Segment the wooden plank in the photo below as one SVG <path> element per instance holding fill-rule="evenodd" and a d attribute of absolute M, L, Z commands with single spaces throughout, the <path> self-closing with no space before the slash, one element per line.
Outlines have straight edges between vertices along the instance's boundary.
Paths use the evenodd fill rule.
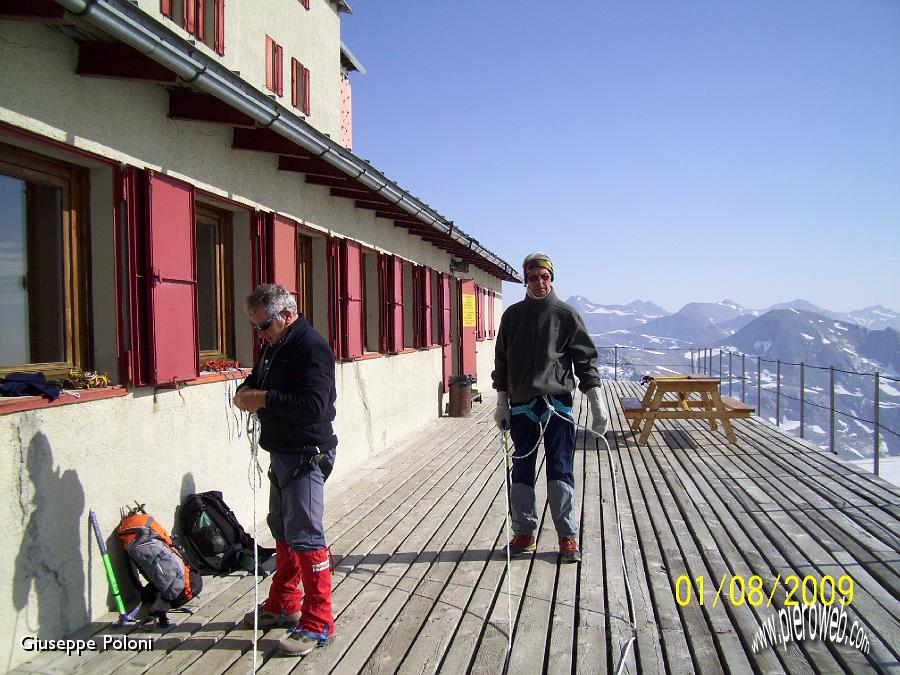
<path fill-rule="evenodd" d="M 758 575 L 770 584 L 765 590 L 767 596 L 771 589 L 771 584 L 777 573 L 788 574 L 790 569 L 785 560 L 765 544 L 767 537 L 746 515 L 742 509 L 731 510 L 718 496 L 726 491 L 714 472 L 710 471 L 694 447 L 687 452 L 677 452 L 669 457 L 670 463 L 681 461 L 680 467 L 674 467 L 687 481 L 691 481 L 699 492 L 698 502 L 705 500 L 714 513 L 707 517 L 707 523 L 719 549 L 724 553 L 731 575 L 739 575 L 746 579 L 753 575 Z M 809 650 L 804 642 L 795 645 L 813 665 L 815 672 L 833 672 L 841 668 L 822 650 Z M 775 610 L 761 607 L 757 609 L 752 609 L 758 626 Z M 794 649 L 786 658 L 794 670 L 806 671 Z M 750 634 L 742 634 L 745 643 L 749 642 L 756 628 L 750 623 Z M 768 652 L 753 657 L 757 661 L 769 658 Z M 709 480 L 718 481 L 709 488 Z M 765 549 L 767 558 L 761 553 Z"/>
<path fill-rule="evenodd" d="M 397 634 L 410 633 L 427 613 L 432 604 L 417 594 L 419 587 L 434 563 L 445 555 L 451 560 L 461 555 L 461 551 L 447 548 L 447 544 L 460 523 L 496 472 L 500 462 L 495 443 L 489 443 L 476 461 L 469 462 L 469 467 L 456 483 L 443 491 L 438 505 L 417 527 L 413 536 L 406 545 L 419 552 L 411 562 L 401 557 L 386 563 L 380 576 L 395 577 L 399 580 L 340 662 L 338 667 L 349 672 L 394 672 L 410 643 L 406 641 L 398 641 Z M 493 432 L 489 437 L 497 437 Z"/>
<path fill-rule="evenodd" d="M 890 654 L 890 658 L 897 659 L 898 655 L 893 647 L 900 639 L 900 625 L 896 618 L 900 605 L 895 594 L 883 588 L 879 582 L 871 577 L 866 566 L 858 566 L 848 570 L 859 558 L 847 549 L 849 537 L 840 536 L 841 543 L 826 534 L 821 525 L 829 522 L 829 512 L 824 513 L 818 518 L 806 518 L 801 515 L 795 516 L 779 508 L 782 504 L 789 503 L 795 491 L 804 491 L 801 481 L 787 486 L 783 480 L 769 482 L 764 478 L 750 477 L 749 482 L 776 506 L 761 510 L 790 535 L 790 541 L 808 553 L 809 563 L 800 562 L 794 565 L 795 573 L 802 578 L 812 568 L 819 578 L 827 574 L 851 573 L 858 590 L 863 592 L 857 601 L 855 596 L 852 611 L 848 611 L 848 616 L 857 613 L 866 619 L 859 624 L 867 626 L 870 636 L 879 636 L 878 640 L 872 639 L 872 654 L 883 659 L 885 654 Z M 742 467 L 744 462 L 766 463 L 771 460 L 757 454 L 752 460 L 740 456 L 724 457 L 720 461 L 723 467 L 732 462 L 737 467 Z M 856 555 L 871 559 L 874 552 L 856 549 Z M 841 649 L 838 655 L 843 658 L 846 654 Z M 804 556 L 799 550 L 797 556 Z M 851 653 L 850 658 L 859 655 Z"/>
<path fill-rule="evenodd" d="M 621 466 L 626 484 L 630 486 L 632 509 L 638 530 L 635 539 L 640 542 L 640 550 L 643 555 L 643 566 L 652 597 L 644 604 L 644 623 L 652 622 L 659 627 L 650 634 L 657 633 L 657 644 L 639 652 L 643 673 L 651 669 L 660 669 L 670 673 L 693 673 L 694 669 L 672 588 L 665 573 L 666 569 L 653 521 L 654 516 L 658 522 L 665 522 L 665 517 L 653 492 L 648 493 L 645 485 L 647 477 L 638 464 L 625 436 L 617 444 L 622 462 Z M 625 427 L 625 418 L 617 418 L 616 422 Z M 655 657 L 658 664 L 647 663 L 651 657 Z M 600 452 L 606 452 L 605 445 L 600 441 Z M 645 630 L 646 626 L 638 626 L 639 632 Z M 606 394 L 610 398 L 610 391 L 607 387 Z"/>

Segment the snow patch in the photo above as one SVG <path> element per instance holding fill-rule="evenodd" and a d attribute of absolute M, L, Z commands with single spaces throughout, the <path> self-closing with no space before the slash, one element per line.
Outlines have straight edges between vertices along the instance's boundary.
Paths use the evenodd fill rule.
<path fill-rule="evenodd" d="M 800 333 L 801 337 L 802 337 L 807 340 L 809 340 L 811 341 L 815 339 L 814 336 L 804 333 Z"/>

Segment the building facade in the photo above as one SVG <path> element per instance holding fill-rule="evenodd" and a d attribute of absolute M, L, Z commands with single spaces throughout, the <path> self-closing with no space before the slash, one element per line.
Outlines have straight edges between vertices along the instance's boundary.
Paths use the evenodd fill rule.
<path fill-rule="evenodd" d="M 2 656 L 8 667 L 28 658 L 18 645 L 22 635 L 59 639 L 111 607 L 101 561 L 89 537 L 88 510 L 95 510 L 105 533 L 112 533 L 122 507 L 137 501 L 170 529 L 180 499 L 192 492 L 219 489 L 244 523 L 250 524 L 252 493 L 248 480 L 249 447 L 241 417 L 228 401 L 258 351 L 242 303 L 255 284 L 270 280 L 290 288 L 311 324 L 330 341 L 337 360 L 338 475 L 345 474 L 424 427 L 442 412 L 449 376 L 474 374 L 486 387 L 493 361 L 493 339 L 502 309 L 501 280 L 518 280 L 518 271 L 348 149 L 351 137 L 350 78 L 363 67 L 339 39 L 343 1 L 295 0 L 225 3 L 221 0 L 15 0 L 0 5 L 0 306 L 6 319 L 0 331 L 0 378 L 15 372 L 40 373 L 53 382 L 87 370 L 107 374 L 109 386 L 59 395 L 0 398 L 0 450 L 4 464 L 0 517 L 16 543 L 0 559 L 0 575 L 13 581 L 13 592 L 0 600 L 0 630 L 8 636 Z"/>

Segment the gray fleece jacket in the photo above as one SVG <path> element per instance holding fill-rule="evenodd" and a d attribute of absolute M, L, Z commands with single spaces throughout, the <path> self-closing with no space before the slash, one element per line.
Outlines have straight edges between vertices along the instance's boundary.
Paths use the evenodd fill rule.
<path fill-rule="evenodd" d="M 580 390 L 584 392 L 601 384 L 599 373 L 593 362 L 597 359 L 597 351 L 577 310 L 560 300 L 552 290 L 544 299 L 537 299 L 527 296 L 523 301 L 513 304 L 503 312 L 495 345 L 495 369 L 492 374 L 493 388 L 499 391 L 507 391 L 512 403 L 523 403 L 542 395 L 571 393 L 575 387 L 574 375 L 578 377 Z"/>

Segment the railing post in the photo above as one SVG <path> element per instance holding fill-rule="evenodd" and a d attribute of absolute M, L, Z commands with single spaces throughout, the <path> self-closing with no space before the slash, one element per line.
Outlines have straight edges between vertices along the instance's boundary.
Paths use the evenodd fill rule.
<path fill-rule="evenodd" d="M 778 358 L 776 368 L 776 426 L 780 426 L 780 397 L 781 375 L 781 362 Z"/>
<path fill-rule="evenodd" d="M 830 410 L 829 433 L 829 445 L 831 452 L 836 454 L 835 441 L 835 371 L 834 366 L 830 366 Z"/>
<path fill-rule="evenodd" d="M 614 381 L 617 381 L 618 361 L 618 345 L 614 345 Z"/>
<path fill-rule="evenodd" d="M 875 376 L 874 409 L 874 474 L 879 476 L 880 446 L 880 421 L 879 416 L 880 408 L 879 397 L 880 373 L 876 371 Z"/>
<path fill-rule="evenodd" d="M 805 366 L 803 360 L 800 363 L 800 435 L 801 439 L 805 438 L 804 432 L 805 424 L 804 408 L 805 398 Z"/>
<path fill-rule="evenodd" d="M 757 356 L 757 413 L 760 418 L 762 418 L 761 403 L 761 356 Z"/>
<path fill-rule="evenodd" d="M 690 351 L 691 361 L 691 373 L 693 374 L 695 373 L 694 362 L 694 350 L 692 346 Z"/>
<path fill-rule="evenodd" d="M 733 352 L 729 351 L 729 396 L 732 396 L 733 388 Z"/>
<path fill-rule="evenodd" d="M 742 353 L 741 356 L 742 373 L 741 382 L 741 401 L 745 403 L 746 387 L 746 354 Z"/>
<path fill-rule="evenodd" d="M 718 374 L 720 381 L 722 376 L 723 370 L 723 360 L 722 351 L 720 347 L 719 349 L 719 357 Z"/>

